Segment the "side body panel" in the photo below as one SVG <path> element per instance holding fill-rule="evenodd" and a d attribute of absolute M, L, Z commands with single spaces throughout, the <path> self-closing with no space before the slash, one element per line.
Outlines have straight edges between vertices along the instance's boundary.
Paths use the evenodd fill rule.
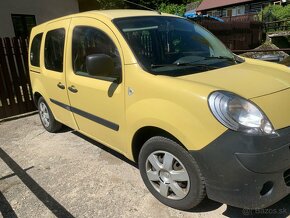
<path fill-rule="evenodd" d="M 107 25 L 95 18 L 82 17 L 72 18 L 69 34 L 68 36 L 66 61 L 67 87 L 73 86 L 79 91 L 75 93 L 68 91 L 68 95 L 74 116 L 80 131 L 85 134 L 106 145 L 116 150 L 121 153 L 123 153 L 124 141 L 123 135 L 124 135 L 125 118 L 124 97 L 124 76 L 123 76 L 123 81 L 119 84 L 113 82 L 75 74 L 73 69 L 72 56 L 73 31 L 75 27 L 84 26 L 100 30 L 106 34 L 115 44 L 119 52 L 122 63 L 124 63 L 122 49 L 116 37 Z"/>
<path fill-rule="evenodd" d="M 58 121 L 74 129 L 77 129 L 77 127 L 73 117 L 72 113 L 64 108 L 60 107 L 52 102 L 53 101 L 61 102 L 61 103 L 69 105 L 70 104 L 68 99 L 66 85 L 65 73 L 66 69 L 64 64 L 63 72 L 57 72 L 46 69 L 45 64 L 44 58 L 45 42 L 46 36 L 48 31 L 60 28 L 64 28 L 65 32 L 66 40 L 70 21 L 70 19 L 64 19 L 58 21 L 47 24 L 42 25 L 38 30 L 37 28 L 33 31 L 37 31 L 43 32 L 43 36 L 41 44 L 40 57 L 40 69 L 35 69 L 32 67 L 30 67 L 30 73 L 33 91 L 33 93 L 37 92 L 42 95 L 52 111 L 53 114 Z M 65 88 L 63 89 L 59 88 L 58 85 L 60 82 Z M 66 55 L 64 52 L 64 57 Z"/>
<path fill-rule="evenodd" d="M 208 108 L 207 101 L 208 94 L 215 89 L 207 87 L 197 83 L 193 85 L 190 81 L 188 83 L 178 79 L 169 77 L 152 75 L 141 70 L 141 68 L 137 65 L 126 65 L 126 89 L 131 89 L 135 92 L 130 96 L 126 95 L 126 115 L 127 135 L 125 138 L 127 139 L 125 152 L 130 159 L 132 159 L 131 146 L 132 140 L 136 132 L 143 127 L 151 126 L 161 128 L 176 137 L 188 150 L 199 150 L 208 144 L 226 131 L 226 128 L 219 123 L 212 115 Z"/>

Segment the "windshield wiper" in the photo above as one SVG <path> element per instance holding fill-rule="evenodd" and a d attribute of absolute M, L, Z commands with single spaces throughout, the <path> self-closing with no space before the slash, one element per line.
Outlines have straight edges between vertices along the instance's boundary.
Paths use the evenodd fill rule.
<path fill-rule="evenodd" d="M 223 59 L 236 62 L 236 59 L 234 57 L 222 56 L 207 56 L 209 57 L 204 57 L 204 60 L 213 59 Z"/>
<path fill-rule="evenodd" d="M 204 64 L 197 64 L 189 62 L 177 62 L 179 63 L 167 64 L 153 64 L 152 63 L 151 68 L 157 68 L 171 66 L 189 66 L 203 68 L 210 70 L 208 69 L 218 69 L 219 67 L 212 66 Z"/>

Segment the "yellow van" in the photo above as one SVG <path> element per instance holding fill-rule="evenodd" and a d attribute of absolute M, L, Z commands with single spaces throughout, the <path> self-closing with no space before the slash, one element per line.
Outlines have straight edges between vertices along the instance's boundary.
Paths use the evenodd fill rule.
<path fill-rule="evenodd" d="M 33 28 L 30 39 L 29 60 L 29 68 L 34 100 L 39 110 L 41 121 L 45 129 L 50 132 L 57 132 L 64 124 L 102 143 L 138 163 L 142 178 L 149 191 L 161 202 L 171 207 L 184 210 L 197 206 L 206 195 L 211 199 L 237 207 L 248 208 L 261 208 L 269 206 L 290 194 L 290 71 L 286 66 L 238 57 L 230 51 L 212 34 L 200 26 L 184 18 L 152 11 L 134 10 L 108 10 L 81 13 L 50 21 Z"/>

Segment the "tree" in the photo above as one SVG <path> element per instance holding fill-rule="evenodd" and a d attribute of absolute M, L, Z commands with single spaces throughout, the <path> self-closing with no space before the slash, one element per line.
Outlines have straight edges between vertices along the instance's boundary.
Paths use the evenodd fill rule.
<path fill-rule="evenodd" d="M 290 4 L 287 4 L 289 5 L 282 7 L 284 6 L 278 5 L 270 5 L 264 8 L 259 14 L 259 19 L 264 22 L 274 21 L 279 20 L 288 19 L 290 16 Z"/>
<path fill-rule="evenodd" d="M 185 6 L 187 3 L 200 1 L 202 0 L 149 0 L 151 1 L 145 0 L 128 0 L 130 1 L 156 10 L 161 8 L 166 10 L 164 11 L 169 11 L 173 8 L 180 5 L 184 5 L 181 8 Z M 114 9 L 119 8 L 119 9 L 123 8 L 142 9 L 142 7 L 139 7 L 133 4 L 128 3 L 122 0 L 95 0 L 96 4 L 96 8 L 101 9 Z M 165 7 L 165 5 L 168 5 L 168 8 Z M 178 11 L 180 10 L 182 9 L 178 9 Z"/>
<path fill-rule="evenodd" d="M 162 5 L 185 5 L 192 2 L 200 2 L 203 0 L 153 0 L 149 1 L 145 0 L 132 0 L 130 1 L 135 2 L 145 6 L 150 7 L 154 9 L 159 9 L 161 7 L 163 8 L 164 6 Z M 172 6 L 171 6 L 169 7 L 174 7 Z"/>
<path fill-rule="evenodd" d="M 149 1 L 143 0 L 132 0 L 130 1 L 135 2 L 139 4 L 143 5 L 147 7 L 149 7 L 156 10 L 158 9 L 160 5 L 164 3 L 164 4 L 168 4 L 169 0 L 153 0 Z"/>
<path fill-rule="evenodd" d="M 96 2 L 96 7 L 100 9 L 111 9 L 124 8 L 125 6 L 125 4 L 123 0 L 95 0 Z"/>
<path fill-rule="evenodd" d="M 175 4 L 168 4 L 162 3 L 159 7 L 159 9 L 158 9 L 160 12 L 173 14 L 181 16 L 183 16 L 186 10 L 186 5 L 184 4 L 179 5 Z"/>

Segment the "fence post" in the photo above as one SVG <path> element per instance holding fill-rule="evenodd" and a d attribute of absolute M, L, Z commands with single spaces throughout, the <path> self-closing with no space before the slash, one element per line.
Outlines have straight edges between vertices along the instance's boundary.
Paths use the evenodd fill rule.
<path fill-rule="evenodd" d="M 23 61 L 25 62 L 27 60 L 23 60 L 22 57 L 23 52 L 22 52 L 20 44 L 21 42 L 19 38 L 14 37 L 12 40 L 13 45 L 14 49 L 15 57 L 18 68 L 19 74 L 19 78 L 22 92 L 22 96 L 25 103 L 26 109 L 28 110 L 32 109 L 32 105 L 30 104 L 30 100 L 28 86 L 29 81 L 27 79 L 25 71 L 25 67 Z"/>

